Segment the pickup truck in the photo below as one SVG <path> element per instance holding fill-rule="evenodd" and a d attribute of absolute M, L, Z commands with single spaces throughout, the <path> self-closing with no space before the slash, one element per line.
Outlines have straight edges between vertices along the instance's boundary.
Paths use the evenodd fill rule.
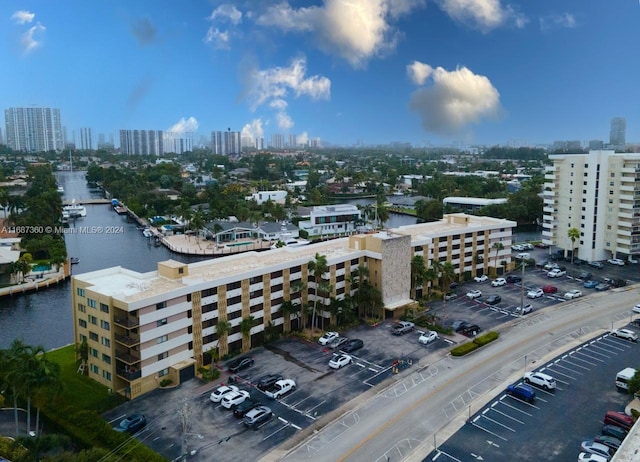
<path fill-rule="evenodd" d="M 269 398 L 276 399 L 292 390 L 294 390 L 297 384 L 291 379 L 283 379 L 277 381 L 273 386 L 273 387 L 265 391 L 265 393 Z"/>
<path fill-rule="evenodd" d="M 393 325 L 392 329 L 392 333 L 395 335 L 404 335 L 404 334 L 413 330 L 415 326 L 415 324 L 411 322 L 405 321 L 400 321 Z"/>

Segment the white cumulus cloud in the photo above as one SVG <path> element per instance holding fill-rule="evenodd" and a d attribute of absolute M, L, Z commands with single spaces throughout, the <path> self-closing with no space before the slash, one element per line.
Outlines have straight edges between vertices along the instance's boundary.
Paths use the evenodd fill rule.
<path fill-rule="evenodd" d="M 577 22 L 575 18 L 572 14 L 568 13 L 564 13 L 560 14 L 555 14 L 542 17 L 539 18 L 540 26 L 541 30 L 545 31 L 554 28 L 573 28 L 577 27 Z"/>
<path fill-rule="evenodd" d="M 305 145 L 308 143 L 309 137 L 307 132 L 305 131 L 300 134 L 296 136 L 296 141 L 298 145 Z"/>
<path fill-rule="evenodd" d="M 409 76 L 413 82 L 417 85 L 423 85 L 433 72 L 433 68 L 429 65 L 418 61 L 414 61 L 414 62 L 407 66 L 407 71 Z"/>
<path fill-rule="evenodd" d="M 276 119 L 279 129 L 286 131 L 290 130 L 293 126 L 294 125 L 293 121 L 289 115 L 284 111 L 281 111 L 276 114 Z"/>
<path fill-rule="evenodd" d="M 528 21 L 525 15 L 518 12 L 510 5 L 503 5 L 501 0 L 438 0 L 441 9 L 454 20 L 471 26 L 486 32 L 507 24 L 512 24 L 519 28 L 524 27 Z"/>
<path fill-rule="evenodd" d="M 271 6 L 255 20 L 260 25 L 274 27 L 286 32 L 307 32 L 311 34 L 318 47 L 327 54 L 336 55 L 344 59 L 354 67 L 363 67 L 372 56 L 382 55 L 395 48 L 399 32 L 391 23 L 395 19 L 410 12 L 417 7 L 424 5 L 425 0 L 325 0 L 322 6 L 292 8 L 286 0 Z"/>
<path fill-rule="evenodd" d="M 38 22 L 33 26 L 28 29 L 21 37 L 20 42 L 24 53 L 27 54 L 33 51 L 38 48 L 42 45 L 41 36 L 47 28 Z"/>
<path fill-rule="evenodd" d="M 233 24 L 236 25 L 242 22 L 242 18 L 243 14 L 232 4 L 223 4 L 214 9 L 209 18 L 212 22 L 219 19 L 228 21 Z"/>
<path fill-rule="evenodd" d="M 438 66 L 430 74 L 430 85 L 420 88 L 413 93 L 410 100 L 410 109 L 418 113 L 422 120 L 422 125 L 426 131 L 442 135 L 453 135 L 458 133 L 466 126 L 473 123 L 479 123 L 482 119 L 496 117 L 501 112 L 500 97 L 499 93 L 486 76 L 475 74 L 466 67 L 460 67 L 453 71 L 448 71 Z M 411 78 L 411 67 L 415 65 L 415 61 L 413 65 L 407 66 Z"/>
<path fill-rule="evenodd" d="M 219 6 L 212 11 L 211 15 L 207 18 L 211 23 L 204 38 L 204 42 L 212 46 L 217 49 L 229 49 L 231 44 L 231 36 L 235 33 L 230 29 L 219 28 L 219 24 L 224 23 L 229 23 L 233 26 L 237 26 L 242 22 L 243 14 L 232 4 L 227 3 Z"/>
<path fill-rule="evenodd" d="M 254 140 L 264 137 L 264 133 L 262 125 L 262 118 L 258 118 L 253 120 L 249 123 L 244 125 L 241 131 L 241 138 L 251 138 Z"/>
<path fill-rule="evenodd" d="M 190 117 L 186 120 L 183 116 L 180 120 L 166 131 L 175 135 L 179 135 L 187 133 L 193 133 L 197 132 L 199 125 L 197 121 L 194 117 Z"/>
<path fill-rule="evenodd" d="M 230 49 L 230 35 L 228 30 L 221 31 L 217 28 L 212 26 L 208 30 L 204 40 L 205 43 L 211 45 L 217 49 Z"/>
<path fill-rule="evenodd" d="M 20 10 L 15 12 L 14 12 L 11 18 L 13 20 L 18 24 L 22 25 L 23 24 L 31 23 L 34 19 L 36 14 L 25 10 Z"/>

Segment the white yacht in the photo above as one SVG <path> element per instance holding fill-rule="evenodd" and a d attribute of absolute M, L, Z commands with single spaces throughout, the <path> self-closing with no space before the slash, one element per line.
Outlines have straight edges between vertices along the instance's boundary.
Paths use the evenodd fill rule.
<path fill-rule="evenodd" d="M 72 218 L 85 217 L 86 215 L 86 207 L 80 204 L 76 204 L 75 199 L 73 199 L 71 204 L 63 207 L 63 220 L 66 214 L 68 218 Z"/>

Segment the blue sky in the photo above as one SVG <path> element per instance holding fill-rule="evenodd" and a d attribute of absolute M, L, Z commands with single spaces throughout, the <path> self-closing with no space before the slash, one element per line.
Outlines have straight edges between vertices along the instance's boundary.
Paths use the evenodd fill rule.
<path fill-rule="evenodd" d="M 62 120 L 69 133 L 82 127 L 91 127 L 95 133 L 116 134 L 119 129 L 152 129 L 194 131 L 207 136 L 213 130 L 242 130 L 246 136 L 262 136 L 268 141 L 272 133 L 295 134 L 301 139 L 314 138 L 337 144 L 408 142 L 418 145 L 504 144 L 513 139 L 535 144 L 564 140 L 608 139 L 611 117 L 621 116 L 627 119 L 627 142 L 640 142 L 640 58 L 640 4 L 635 0 L 238 0 L 231 2 L 187 0 L 93 0 L 27 1 L 3 0 L 0 4 L 0 108 L 36 105 L 60 108 Z"/>

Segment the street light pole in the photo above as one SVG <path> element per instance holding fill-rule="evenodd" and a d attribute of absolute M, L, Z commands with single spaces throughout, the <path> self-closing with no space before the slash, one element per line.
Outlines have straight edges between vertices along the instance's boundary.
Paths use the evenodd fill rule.
<path fill-rule="evenodd" d="M 521 264 L 522 269 L 521 286 L 521 302 L 520 306 L 521 312 L 521 316 L 525 315 L 524 314 L 524 274 L 526 265 L 524 261 L 522 261 Z"/>

